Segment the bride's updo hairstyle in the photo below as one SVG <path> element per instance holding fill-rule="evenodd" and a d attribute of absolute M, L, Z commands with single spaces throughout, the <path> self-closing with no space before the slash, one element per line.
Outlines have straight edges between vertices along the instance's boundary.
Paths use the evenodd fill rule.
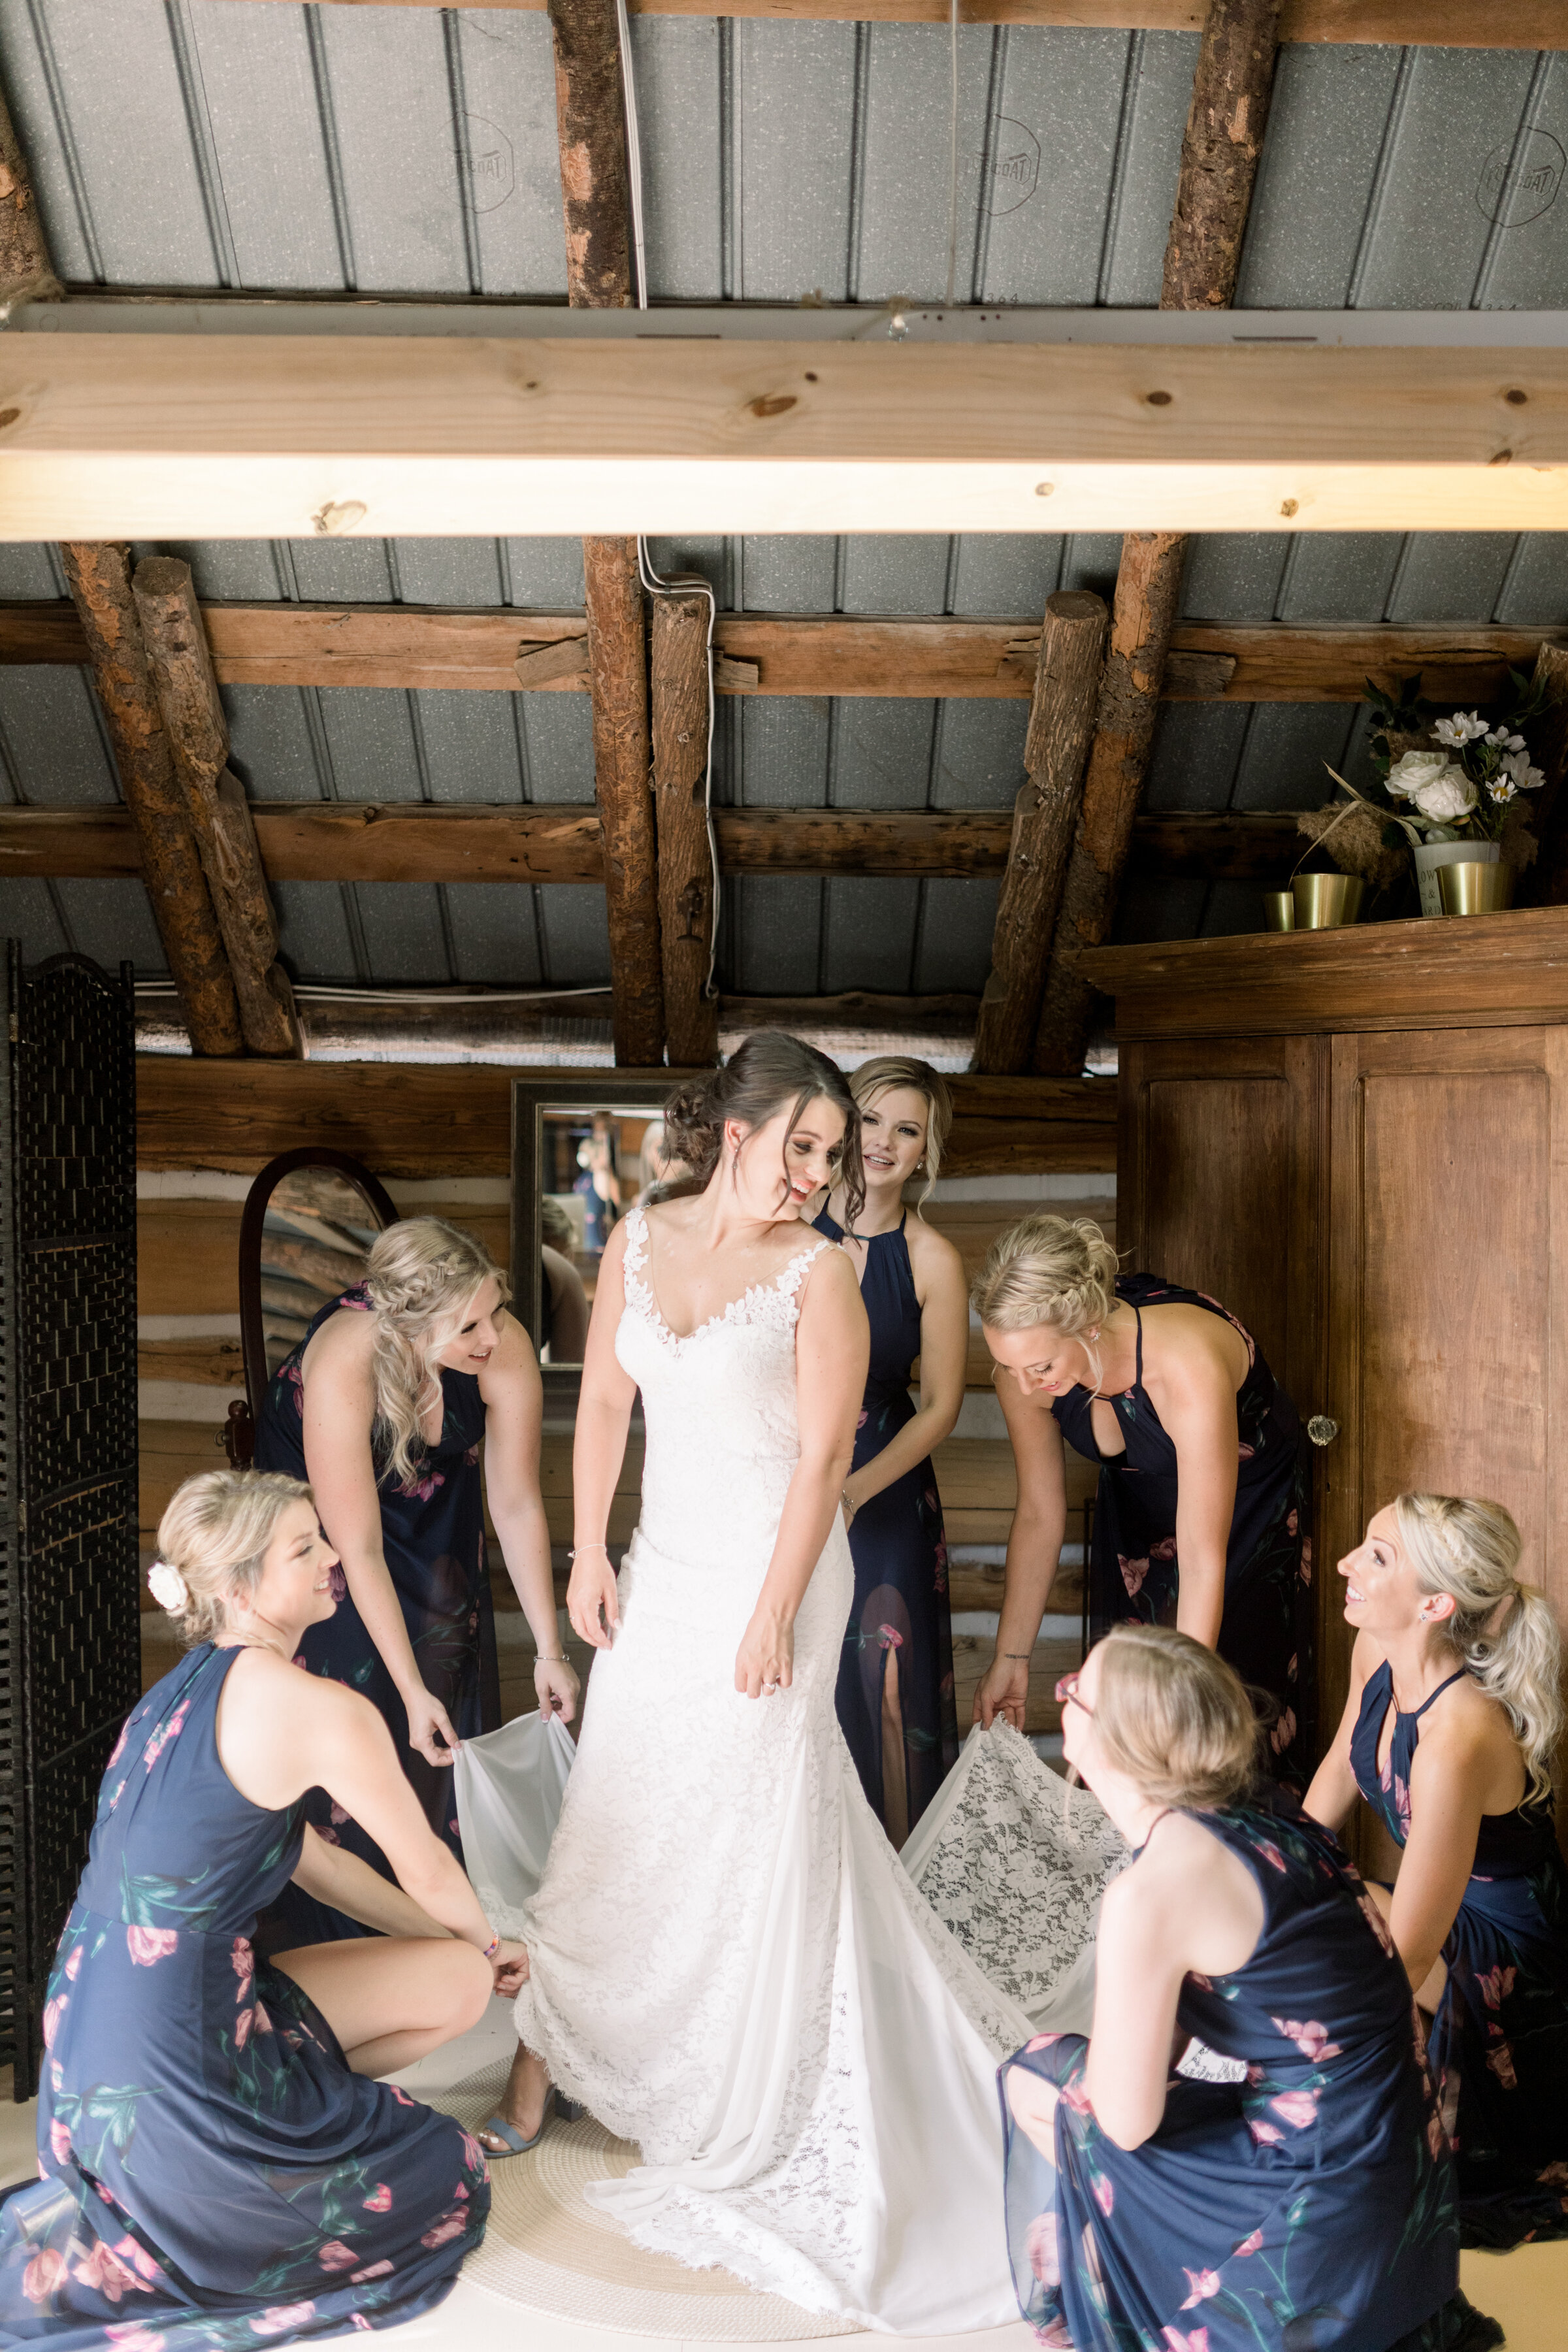
<path fill-rule="evenodd" d="M 1258 1724 L 1245 1686 L 1232 1666 L 1190 1637 L 1166 1626 L 1129 1624 L 1113 1629 L 1099 1644 L 1100 1672 L 1092 1720 L 1098 1751 L 1108 1763 L 1131 1780 L 1151 1802 L 1207 1811 L 1243 1799 L 1254 1781 L 1258 1756 Z"/>
<path fill-rule="evenodd" d="M 1517 1579 L 1522 1542 L 1512 1516 L 1497 1502 L 1408 1492 L 1392 1506 L 1401 1541 L 1411 1558 L 1422 1592 L 1452 1596 L 1456 1611 L 1440 1628 L 1475 1683 L 1506 1709 L 1527 1767 L 1527 1802 L 1543 1800 L 1551 1793 L 1552 1759 L 1563 1729 L 1562 1640 L 1552 1610 L 1542 1593 Z"/>
<path fill-rule="evenodd" d="M 748 1035 L 724 1066 L 701 1080 L 679 1086 L 668 1099 L 663 1114 L 668 1148 L 690 1172 L 698 1187 L 705 1187 L 721 1160 L 723 1123 L 732 1118 L 756 1129 L 787 1111 L 785 1146 L 814 1098 L 824 1097 L 844 1113 L 846 1126 L 835 1174 L 845 1192 L 847 1221 L 852 1225 L 865 1200 L 857 1102 L 843 1071 L 822 1053 L 797 1037 L 775 1031 Z M 781 1178 L 787 1182 L 787 1161 L 781 1159 Z"/>
<path fill-rule="evenodd" d="M 419 1423 L 440 1406 L 442 1393 L 439 1370 L 434 1360 L 468 1318 L 477 1293 L 492 1277 L 499 1285 L 500 1302 L 510 1297 L 510 1283 L 476 1236 L 435 1216 L 400 1220 L 379 1233 L 369 1252 L 363 1288 L 376 1321 L 372 1356 L 376 1447 L 382 1475 L 399 1486 L 407 1485 L 424 1451 Z"/>
<path fill-rule="evenodd" d="M 310 1486 L 282 1474 L 216 1470 L 187 1478 L 174 1493 L 156 1530 L 159 1554 L 149 1577 L 154 1597 L 175 1622 L 177 1633 L 186 1646 L 197 1645 L 232 1629 L 232 1603 L 255 1594 L 264 1559 L 282 1515 L 293 1503 L 315 1501 Z"/>

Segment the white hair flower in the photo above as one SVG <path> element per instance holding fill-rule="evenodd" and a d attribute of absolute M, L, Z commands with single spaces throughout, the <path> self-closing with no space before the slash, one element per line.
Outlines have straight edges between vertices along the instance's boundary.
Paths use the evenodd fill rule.
<path fill-rule="evenodd" d="M 1416 791 L 1447 772 L 1449 764 L 1446 753 L 1410 750 L 1391 768 L 1386 782 L 1388 792 L 1394 798 L 1413 797 Z"/>
<path fill-rule="evenodd" d="M 1436 740 L 1451 748 L 1459 749 L 1468 742 L 1488 736 L 1487 725 L 1473 709 L 1470 713 L 1457 712 L 1447 719 L 1437 720 L 1432 731 Z"/>
<path fill-rule="evenodd" d="M 154 1561 L 149 1573 L 149 1589 L 162 1609 L 170 1613 L 182 1613 L 188 1608 L 190 1600 L 189 1589 L 180 1570 L 171 1563 L 161 1559 Z"/>

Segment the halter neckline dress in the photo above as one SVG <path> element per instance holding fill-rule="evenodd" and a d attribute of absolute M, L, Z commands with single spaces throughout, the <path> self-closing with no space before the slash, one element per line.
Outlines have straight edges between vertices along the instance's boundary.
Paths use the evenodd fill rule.
<path fill-rule="evenodd" d="M 58 1945 L 44 2011 L 46 2054 L 37 2107 L 40 2182 L 9 2196 L 0 2215 L 0 2346 L 44 2345 L 58 2352 L 199 2352 L 324 2336 L 413 2317 L 441 2301 L 482 2236 L 490 2197 L 485 2158 L 474 2137 L 393 2085 L 351 2073 L 332 2028 L 293 1980 L 254 1953 L 254 1924 L 298 1864 L 303 1808 L 267 1811 L 242 1797 L 224 1770 L 216 1744 L 217 1705 L 239 1652 L 205 1644 L 190 1652 L 131 1715 L 104 1777 L 87 1867 Z"/>
<path fill-rule="evenodd" d="M 477 1375 L 441 1368 L 444 1419 L 437 1441 L 425 1447 L 410 1475 L 396 1486 L 377 1465 L 384 1556 L 424 1685 L 444 1705 L 460 1739 L 495 1729 L 500 1723 L 499 1665 L 486 1546 L 479 1451 L 487 1417 Z M 307 1670 L 344 1683 L 368 1697 L 384 1718 L 400 1762 L 433 1831 L 461 1859 L 452 1770 L 431 1765 L 409 1745 L 406 1709 L 337 1569 L 331 1574 L 337 1606 L 331 1619 L 305 1629 L 297 1659 Z M 269 1383 L 257 1424 L 256 1467 L 307 1479 L 302 1427 L 304 1352 L 318 1331 L 339 1309 L 370 1312 L 365 1289 L 358 1286 L 324 1305 Z M 289 1885 L 267 1927 L 273 1948 L 363 1936 L 363 1926 Z M 307 1798 L 305 1817 L 325 1840 L 358 1855 L 386 1879 L 395 1875 L 377 1844 L 321 1791 Z"/>
<path fill-rule="evenodd" d="M 1429 2030 L 1429 2053 L 1444 2123 L 1457 2162 L 1463 2242 L 1501 2250 L 1521 2241 L 1568 2236 L 1568 1874 L 1557 1843 L 1551 1800 L 1481 1817 L 1471 1874 L 1442 1953 L 1447 1979 Z M 1395 1712 L 1387 1763 L 1380 1771 L 1376 1756 L 1394 1695 L 1391 1665 L 1385 1660 L 1367 1679 L 1350 1748 L 1352 1769 L 1361 1792 L 1402 1849 L 1411 1828 L 1410 1775 L 1424 1716 L 1465 1670 L 1448 1677 L 1417 1709 Z"/>
<path fill-rule="evenodd" d="M 1215 1299 L 1154 1275 L 1119 1276 L 1115 1297 L 1133 1309 L 1137 1326 L 1134 1381 L 1128 1390 L 1103 1399 L 1115 1413 L 1126 1449 L 1119 1456 L 1103 1455 L 1094 1433 L 1090 1391 L 1079 1386 L 1054 1401 L 1051 1411 L 1074 1449 L 1100 1466 L 1088 1570 L 1091 1639 L 1098 1640 L 1118 1622 L 1173 1622 L 1179 1578 L 1176 1547 L 1178 1454 L 1143 1386 L 1143 1308 L 1182 1303 L 1221 1318 L 1247 1341 L 1250 1369 L 1237 1396 L 1239 1458 L 1237 1493 L 1226 1553 L 1224 1611 L 1216 1648 L 1246 1681 L 1269 1693 L 1280 1709 L 1270 1733 L 1273 1772 L 1283 1780 L 1305 1781 L 1314 1751 L 1316 1709 L 1310 1449 L 1295 1405 L 1237 1318 Z"/>
<path fill-rule="evenodd" d="M 894 1654 L 902 1721 L 909 1828 L 913 1829 L 958 1758 L 945 1531 L 934 1466 L 929 1454 L 859 1507 L 848 1530 L 856 1586 L 835 1695 L 837 1717 L 868 1801 L 885 1824 L 881 1706 L 889 1652 Z M 921 1349 L 921 1311 L 905 1232 L 907 1211 L 895 1229 L 863 1238 L 868 1256 L 860 1289 L 871 1333 L 868 1374 L 856 1433 L 852 1468 L 858 1471 L 879 1454 L 916 1413 L 909 1391 L 911 1367 Z M 845 1232 L 825 1209 L 815 1220 L 816 1230 L 838 1244 Z"/>

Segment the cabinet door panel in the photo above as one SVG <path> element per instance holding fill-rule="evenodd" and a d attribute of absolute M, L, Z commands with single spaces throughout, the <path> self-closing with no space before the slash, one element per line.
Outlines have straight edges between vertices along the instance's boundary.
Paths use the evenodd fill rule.
<path fill-rule="evenodd" d="M 1546 1587 L 1563 1616 L 1568 1594 L 1563 1482 L 1554 1473 L 1549 1437 L 1562 1317 L 1550 1277 L 1552 1251 L 1568 1245 L 1563 1213 L 1568 1056 L 1562 1030 L 1515 1029 L 1337 1038 L 1333 1047 L 1330 1400 L 1342 1434 L 1329 1454 L 1324 1574 L 1359 1538 L 1369 1515 L 1402 1491 L 1420 1489 L 1496 1497 L 1514 1514 L 1525 1542 L 1523 1574 Z M 1334 1627 L 1323 1663 L 1326 1699 L 1338 1711 L 1347 1686 L 1351 1633 L 1325 1594 L 1325 1615 Z"/>

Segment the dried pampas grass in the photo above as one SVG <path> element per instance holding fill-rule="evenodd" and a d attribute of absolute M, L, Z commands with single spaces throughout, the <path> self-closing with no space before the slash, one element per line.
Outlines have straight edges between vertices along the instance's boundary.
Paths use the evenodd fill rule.
<path fill-rule="evenodd" d="M 1322 845 L 1340 872 L 1359 876 L 1375 887 L 1391 887 L 1408 868 L 1409 851 L 1402 835 L 1390 845 L 1384 839 L 1391 820 L 1374 807 L 1362 801 L 1334 802 L 1319 810 L 1301 814 L 1297 818 L 1297 832 L 1311 845 Z"/>

